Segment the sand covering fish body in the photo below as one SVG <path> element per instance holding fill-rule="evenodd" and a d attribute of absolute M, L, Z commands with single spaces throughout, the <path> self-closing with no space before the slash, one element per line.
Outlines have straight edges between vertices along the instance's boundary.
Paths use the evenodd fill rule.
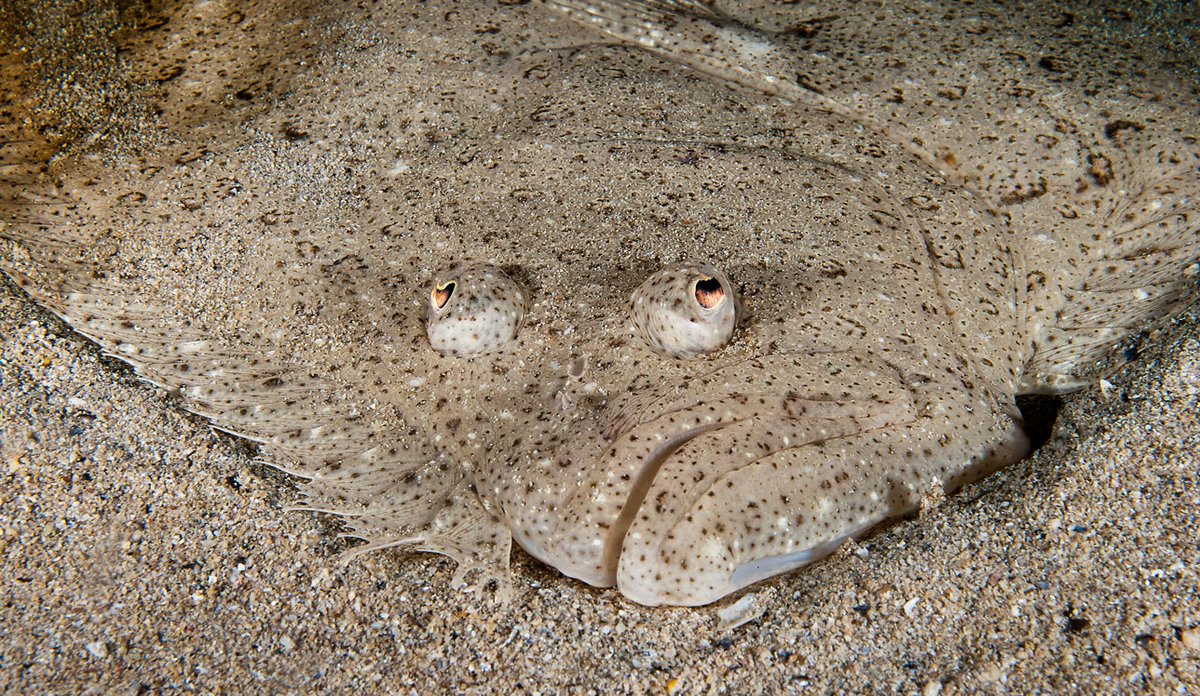
<path fill-rule="evenodd" d="M 1197 83 L 1175 44 L 1146 31 L 1139 42 L 1114 42 L 1108 9 L 1084 3 L 1067 10 L 1023 4 L 732 4 L 563 0 L 522 7 L 390 2 L 367 32 L 341 27 L 335 9 L 300 4 L 175 4 L 146 15 L 114 11 L 111 38 L 18 36 L 41 62 L 6 61 L 3 269 L 34 298 L 222 430 L 259 442 L 265 460 L 304 479 L 302 508 L 338 514 L 365 551 L 396 546 L 445 554 L 459 562 L 459 575 L 507 581 L 511 541 L 566 574 L 648 604 L 703 604 L 816 559 L 884 521 L 914 510 L 928 491 L 953 489 L 1027 453 L 1016 394 L 1068 390 L 1095 380 L 1095 365 L 1124 338 L 1196 299 L 1200 236 Z M 641 339 L 636 307 L 671 306 L 674 296 L 638 305 L 635 293 L 678 293 L 679 282 L 643 283 L 662 269 L 712 269 L 739 297 L 736 329 L 707 353 L 675 357 Z M 454 293 L 490 318 L 486 335 L 436 321 Z M 38 78 L 47 65 L 77 77 L 74 92 Z"/>

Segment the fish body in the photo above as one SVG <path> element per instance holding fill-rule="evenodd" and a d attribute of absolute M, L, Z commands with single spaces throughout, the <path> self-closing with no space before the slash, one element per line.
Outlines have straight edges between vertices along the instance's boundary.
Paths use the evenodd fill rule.
<path fill-rule="evenodd" d="M 397 546 L 440 553 L 504 585 L 512 541 L 565 574 L 647 604 L 701 605 L 819 558 L 884 521 L 913 511 L 930 491 L 951 490 L 1027 454 L 1017 394 L 1074 389 L 1095 379 L 1094 364 L 1127 335 L 1195 300 L 1200 240 L 1197 81 L 1167 61 L 1133 81 L 1138 46 L 1117 46 L 1099 63 L 1076 49 L 1112 29 L 1088 6 L 1066 14 L 1038 7 L 869 4 L 853 12 L 812 2 L 784 13 L 693 1 L 562 1 L 503 11 L 454 8 L 488 31 L 446 42 L 444 16 L 424 6 L 380 9 L 373 44 L 341 46 L 336 18 L 325 17 L 322 49 L 294 25 L 255 16 L 258 32 L 231 32 L 233 19 L 177 13 L 164 26 L 195 45 L 161 44 L 155 29 L 135 41 L 133 72 L 176 60 L 187 79 L 138 90 L 130 77 L 121 122 L 136 136 L 47 160 L 52 147 L 17 123 L 28 166 L 15 166 L 3 235 L 14 242 L 3 268 L 40 302 L 224 430 L 256 441 L 272 463 L 305 479 L 301 507 L 340 515 L 367 550 Z M 717 282 L 731 328 L 699 350 L 678 350 L 675 307 L 693 300 L 699 283 Z M 240 86 L 239 62 L 254 50 L 280 53 L 274 80 Z"/>

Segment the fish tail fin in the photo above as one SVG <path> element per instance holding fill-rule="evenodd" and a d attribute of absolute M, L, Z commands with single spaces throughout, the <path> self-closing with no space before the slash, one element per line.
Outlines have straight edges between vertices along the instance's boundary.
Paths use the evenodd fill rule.
<path fill-rule="evenodd" d="M 1200 155 L 1192 155 L 1193 162 L 1128 195 L 1110 208 L 1090 245 L 1095 250 L 1092 257 L 1078 268 L 1061 292 L 1061 307 L 1041 331 L 1032 359 L 1027 364 L 1020 390 L 1027 392 L 1060 393 L 1084 386 L 1096 379 L 1098 364 L 1112 347 L 1153 321 L 1200 299 L 1200 165 Z"/>

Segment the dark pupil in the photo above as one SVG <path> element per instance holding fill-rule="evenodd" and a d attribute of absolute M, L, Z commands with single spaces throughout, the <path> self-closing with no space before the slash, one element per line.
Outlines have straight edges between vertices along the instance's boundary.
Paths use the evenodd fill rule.
<path fill-rule="evenodd" d="M 698 280 L 695 287 L 695 296 L 696 300 L 700 306 L 707 310 L 713 309 L 720 303 L 724 296 L 724 292 L 719 281 L 711 278 Z"/>
<path fill-rule="evenodd" d="M 439 310 L 447 305 L 455 290 L 456 284 L 455 282 L 449 282 L 443 287 L 436 290 L 434 295 L 436 306 Z"/>

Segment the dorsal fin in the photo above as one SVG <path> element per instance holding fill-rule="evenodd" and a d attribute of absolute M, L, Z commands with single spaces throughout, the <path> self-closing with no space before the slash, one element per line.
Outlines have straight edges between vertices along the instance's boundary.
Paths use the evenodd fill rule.
<path fill-rule="evenodd" d="M 1027 392 L 1066 392 L 1083 386 L 1095 379 L 1095 365 L 1116 342 L 1146 327 L 1147 322 L 1200 300 L 1200 154 L 1191 167 L 1148 187 L 1108 214 L 1095 246 L 1099 253 L 1076 272 L 1070 283 L 1062 290 L 1064 305 L 1043 332 L 1043 337 L 1026 369 L 1020 390 Z"/>

